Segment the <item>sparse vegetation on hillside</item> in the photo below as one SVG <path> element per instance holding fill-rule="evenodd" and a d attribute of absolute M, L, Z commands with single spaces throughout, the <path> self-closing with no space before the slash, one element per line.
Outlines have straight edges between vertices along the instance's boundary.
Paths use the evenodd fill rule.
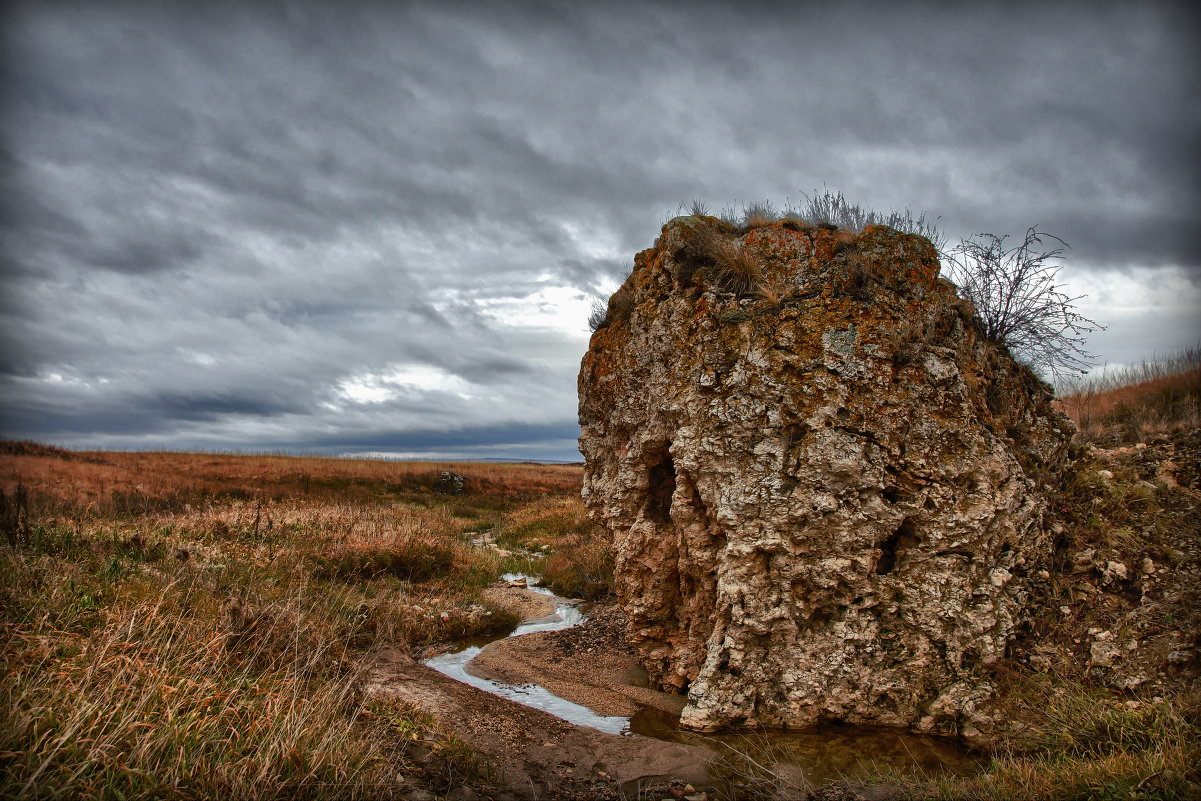
<path fill-rule="evenodd" d="M 397 798 L 415 783 L 440 791 L 488 770 L 452 732 L 437 731 L 428 715 L 362 696 L 359 682 L 365 653 L 381 645 L 409 649 L 510 629 L 517 618 L 485 601 L 480 591 L 508 569 L 541 571 L 557 554 L 560 536 L 578 536 L 580 470 L 572 466 L 439 464 L 170 453 L 76 454 L 26 443 L 6 443 L 0 461 L 0 652 L 6 669 L 0 683 L 0 794 L 5 797 L 190 798 Z M 470 543 L 481 531 L 520 529 L 535 507 L 558 510 L 544 525 L 542 556 L 510 554 Z M 444 468 L 466 476 L 466 492 L 442 496 L 434 489 Z"/>
<path fill-rule="evenodd" d="M 1196 510 L 1201 493 L 1201 442 L 1195 413 L 1197 350 L 1093 379 L 1094 393 L 1058 400 L 1081 424 L 1086 447 L 1068 479 L 1052 495 L 1053 527 L 1058 532 L 1057 565 L 1030 601 L 1039 610 L 1029 631 L 1013 644 L 1007 659 L 993 669 L 1002 694 L 998 704 L 1010 729 L 995 746 L 993 764 L 981 775 L 914 782 L 881 774 L 876 780 L 900 785 L 898 798 L 1003 801 L 1010 799 L 1159 799 L 1179 801 L 1201 797 L 1201 686 L 1197 683 L 1201 629 L 1201 525 Z M 1176 412 L 1164 416 L 1159 399 L 1167 384 L 1180 388 L 1190 373 L 1193 404 L 1172 404 Z"/>
<path fill-rule="evenodd" d="M 1084 437 L 1092 441 L 1116 443 L 1136 443 L 1150 434 L 1164 433 L 1201 427 L 1201 345 L 1164 358 L 1154 359 L 1099 375 L 1061 382 L 1057 405 L 1074 420 Z"/>

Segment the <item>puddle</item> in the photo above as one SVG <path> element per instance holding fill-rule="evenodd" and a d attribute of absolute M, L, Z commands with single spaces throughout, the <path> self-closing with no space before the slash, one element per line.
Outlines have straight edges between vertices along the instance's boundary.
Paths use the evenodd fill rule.
<path fill-rule="evenodd" d="M 884 727 L 829 725 L 806 731 L 767 730 L 705 734 L 678 729 L 678 716 L 647 707 L 631 718 L 601 716 L 586 707 L 556 696 L 537 684 L 513 685 L 474 675 L 469 663 L 495 637 L 468 643 L 460 650 L 431 657 L 423 663 L 457 680 L 515 702 L 539 709 L 577 725 L 588 726 L 610 734 L 635 734 L 672 742 L 699 745 L 724 754 L 733 750 L 762 764 L 783 763 L 799 768 L 809 782 L 819 783 L 840 779 L 850 779 L 880 772 L 931 777 L 948 774 L 971 775 L 987 767 L 987 760 L 955 742 Z M 514 637 L 535 632 L 566 629 L 582 623 L 586 616 L 578 603 L 558 598 L 553 614 L 523 623 L 507 636 Z M 549 590 L 536 586 L 537 577 L 505 573 L 506 582 L 525 577 L 529 589 L 555 598 Z"/>
<path fill-rule="evenodd" d="M 799 768 L 807 780 L 816 784 L 843 779 L 854 779 L 880 773 L 932 777 L 949 774 L 972 775 L 987 768 L 988 759 L 953 741 L 882 727 L 829 724 L 802 731 L 789 731 L 776 729 L 732 731 L 704 734 L 678 729 L 678 716 L 645 707 L 631 719 L 630 732 L 662 740 L 702 746 L 720 752 L 736 751 L 763 765 L 783 763 Z"/>

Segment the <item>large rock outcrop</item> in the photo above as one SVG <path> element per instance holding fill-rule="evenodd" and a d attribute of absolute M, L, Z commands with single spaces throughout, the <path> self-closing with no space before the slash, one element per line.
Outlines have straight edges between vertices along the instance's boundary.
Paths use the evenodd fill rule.
<path fill-rule="evenodd" d="M 694 216 L 669 221 L 654 247 L 638 254 L 633 272 L 614 296 L 583 360 L 579 381 L 586 505 L 617 543 L 617 594 L 631 621 L 630 638 L 656 685 L 689 693 L 683 724 L 705 730 L 735 723 L 802 726 L 830 720 L 902 726 L 949 735 L 978 720 L 980 704 L 992 692 L 985 673 L 1023 624 L 1029 583 L 1044 580 L 1053 538 L 1045 529 L 1042 487 L 1064 468 L 1073 424 L 1050 407 L 1050 388 L 982 336 L 973 308 L 938 273 L 937 253 L 926 239 L 877 226 L 858 235 L 786 221 L 742 232 L 715 218 Z"/>

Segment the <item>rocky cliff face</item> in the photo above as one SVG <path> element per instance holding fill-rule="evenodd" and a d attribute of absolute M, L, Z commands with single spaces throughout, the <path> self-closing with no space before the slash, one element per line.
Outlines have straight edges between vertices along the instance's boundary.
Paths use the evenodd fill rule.
<path fill-rule="evenodd" d="M 878 226 L 859 235 L 783 222 L 740 233 L 716 218 L 692 216 L 669 221 L 653 248 L 638 254 L 632 275 L 610 301 L 606 324 L 594 334 L 579 377 L 585 503 L 616 541 L 618 596 L 631 621 L 630 639 L 657 685 L 689 693 L 683 724 L 705 730 L 735 723 L 803 726 L 826 720 L 894 725 L 948 734 L 977 722 L 991 689 L 981 669 L 1000 657 L 1024 620 L 1024 603 L 1052 551 L 1040 488 L 1064 469 L 1072 424 L 1050 407 L 1050 388 L 981 336 L 973 311 L 938 274 L 937 254 L 927 240 Z"/>

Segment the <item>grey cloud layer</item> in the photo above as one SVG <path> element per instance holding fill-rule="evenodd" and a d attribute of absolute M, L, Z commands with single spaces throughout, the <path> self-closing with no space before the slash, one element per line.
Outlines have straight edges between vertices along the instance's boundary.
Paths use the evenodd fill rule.
<path fill-rule="evenodd" d="M 0 152 L 4 344 L 0 373 L 4 433 L 80 445 L 188 445 L 439 451 L 436 432 L 471 432 L 481 446 L 571 459 L 575 370 L 586 333 L 503 317 L 554 286 L 591 294 L 610 284 L 678 202 L 793 197 L 824 182 L 874 206 L 928 208 L 953 236 L 982 230 L 1018 232 L 1034 222 L 1070 241 L 1077 271 L 1178 269 L 1198 281 L 1196 67 L 1189 15 L 1172 5 L 952 8 L 901 4 L 739 8 L 636 4 L 142 3 L 16 4 L 4 25 L 3 136 Z M 422 386 L 386 376 L 422 367 L 442 377 Z M 348 395 L 355 381 L 384 381 L 387 398 Z M 1153 333 L 1138 329 L 1145 352 L 1164 347 Z M 466 453 L 464 440 L 446 433 L 444 446 Z"/>

